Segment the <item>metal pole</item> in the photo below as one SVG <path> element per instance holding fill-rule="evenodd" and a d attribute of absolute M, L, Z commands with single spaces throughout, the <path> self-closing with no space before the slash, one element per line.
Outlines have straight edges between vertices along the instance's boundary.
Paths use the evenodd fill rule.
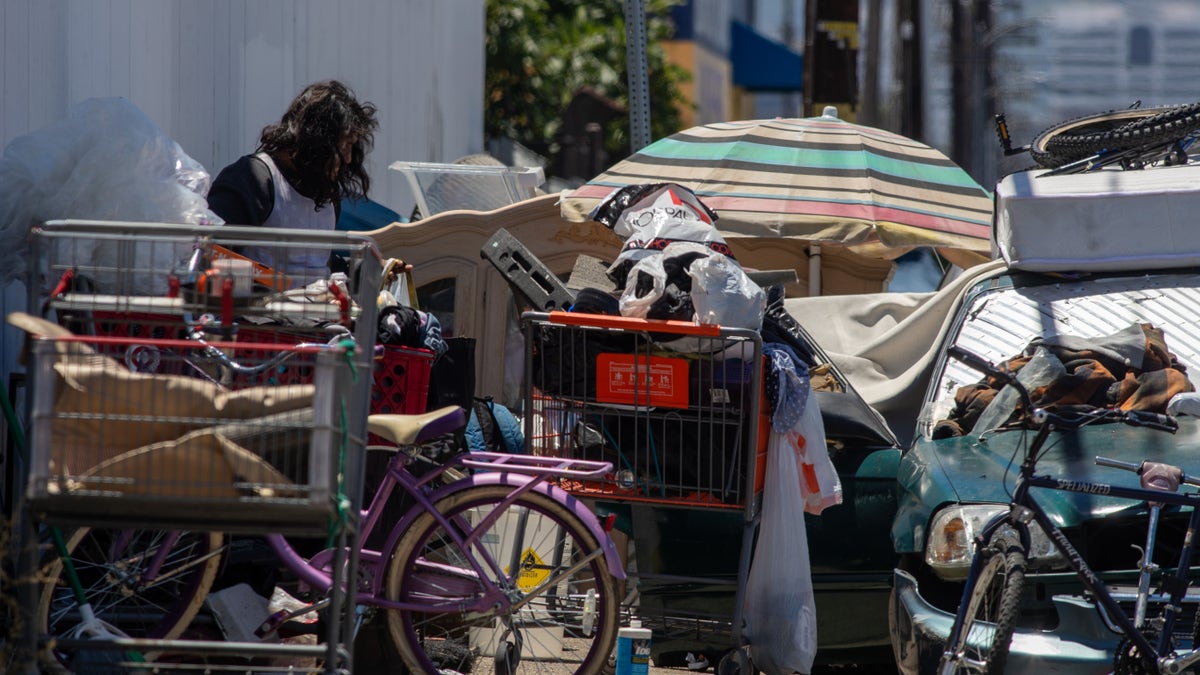
<path fill-rule="evenodd" d="M 626 50 L 628 79 L 631 151 L 635 152 L 651 142 L 648 78 L 647 50 L 644 0 L 624 0 L 624 13 L 626 29 Z"/>

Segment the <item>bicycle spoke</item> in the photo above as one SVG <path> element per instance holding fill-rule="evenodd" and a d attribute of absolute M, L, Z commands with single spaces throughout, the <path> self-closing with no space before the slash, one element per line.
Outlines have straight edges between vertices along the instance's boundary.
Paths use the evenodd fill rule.
<path fill-rule="evenodd" d="M 97 619 L 132 637 L 177 638 L 194 617 L 215 577 L 225 547 L 218 533 L 172 533 L 164 531 L 85 529 L 75 531 L 68 543 L 68 549 L 89 606 Z M 81 625 L 82 617 L 73 592 L 63 573 L 62 562 L 54 558 L 45 568 L 49 576 L 39 606 L 41 626 L 51 636 L 69 635 Z M 59 653 L 60 658 L 68 662 L 72 655 Z"/>

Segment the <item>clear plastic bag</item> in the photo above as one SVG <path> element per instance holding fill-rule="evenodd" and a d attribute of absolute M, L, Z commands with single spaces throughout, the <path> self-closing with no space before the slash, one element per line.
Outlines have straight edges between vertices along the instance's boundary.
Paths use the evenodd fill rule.
<path fill-rule="evenodd" d="M 206 194 L 210 183 L 209 173 L 128 99 L 114 97 L 88 99 L 71 108 L 66 119 L 12 140 L 0 155 L 0 282 L 19 278 L 25 274 L 30 228 L 55 218 L 203 224 L 224 222 L 207 208 Z M 121 263 L 116 242 L 96 241 L 93 257 L 100 267 L 107 260 L 114 268 Z M 133 277 L 139 288 L 121 290 L 152 294 L 165 289 L 166 279 Z M 174 261 L 152 260 L 145 266 L 156 268 Z M 109 279 L 94 279 L 103 291 Z M 154 247 L 154 255 L 167 251 L 166 247 Z"/>
<path fill-rule="evenodd" d="M 1046 348 L 1039 346 L 1027 363 L 1016 372 L 1017 380 L 1030 391 L 1066 376 L 1066 369 L 1063 363 Z M 999 427 L 1007 422 L 1012 415 L 1020 401 L 1020 397 L 1016 389 L 1010 386 L 1004 386 L 980 415 L 973 428 L 973 433 L 980 434 Z"/>
<path fill-rule="evenodd" d="M 730 258 L 717 252 L 693 262 L 688 271 L 692 279 L 691 297 L 695 308 L 697 322 L 703 324 L 717 324 L 728 327 L 748 328 L 754 330 L 761 330 L 766 305 L 765 292 L 745 274 L 741 266 Z"/>
<path fill-rule="evenodd" d="M 804 514 L 806 510 L 818 514 L 824 506 L 840 501 L 840 486 L 833 475 L 834 485 L 825 490 L 828 494 L 805 495 L 806 476 L 791 432 L 782 433 L 773 429 L 769 437 L 761 523 L 746 586 L 744 605 L 744 631 L 753 665 L 767 675 L 785 675 L 810 672 L 815 658 L 817 646 L 817 628 L 809 552 Z M 814 397 L 809 396 L 804 417 L 812 413 L 819 414 Z M 824 442 L 823 432 L 820 439 L 812 438 L 800 445 L 815 448 L 818 440 Z"/>

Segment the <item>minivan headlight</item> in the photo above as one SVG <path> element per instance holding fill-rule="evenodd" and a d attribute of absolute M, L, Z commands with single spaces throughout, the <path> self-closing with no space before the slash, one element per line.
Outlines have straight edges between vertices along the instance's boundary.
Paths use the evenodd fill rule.
<path fill-rule="evenodd" d="M 947 580 L 960 580 L 966 577 L 973 552 L 973 541 L 976 535 L 993 516 L 1008 510 L 1008 505 L 996 504 L 957 504 L 942 509 L 936 513 L 932 521 L 925 548 L 925 561 L 938 576 Z M 1030 523 L 1030 550 L 1026 552 L 1029 564 L 1044 568 L 1061 567 L 1066 562 L 1037 523 Z"/>

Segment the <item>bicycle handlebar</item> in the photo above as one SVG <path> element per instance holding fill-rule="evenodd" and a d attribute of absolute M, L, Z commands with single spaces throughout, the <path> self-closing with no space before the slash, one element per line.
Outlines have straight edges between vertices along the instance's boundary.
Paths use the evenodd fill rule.
<path fill-rule="evenodd" d="M 188 331 L 188 338 L 202 348 L 203 355 L 213 360 L 237 374 L 244 375 L 256 375 L 276 366 L 293 356 L 295 351 L 282 350 L 275 355 L 263 362 L 252 366 L 245 365 L 235 360 L 229 355 L 205 339 L 202 326 L 191 325 Z M 335 334 L 325 343 L 310 342 L 298 343 L 292 346 L 299 348 L 322 347 L 331 347 L 336 345 L 344 339 L 352 338 L 352 334 L 343 327 L 331 331 Z"/>
<path fill-rule="evenodd" d="M 1178 482 L 1200 487 L 1200 477 L 1187 474 L 1179 467 L 1145 460 L 1139 463 L 1128 462 L 1097 456 L 1094 461 L 1097 465 L 1126 470 L 1141 476 L 1151 469 L 1164 470 L 1176 475 Z"/>
<path fill-rule="evenodd" d="M 1173 433 L 1177 431 L 1179 427 L 1178 421 L 1172 416 L 1148 411 L 1130 410 L 1125 412 L 1124 423 L 1134 426 L 1141 426 L 1169 432 Z"/>
<path fill-rule="evenodd" d="M 1052 411 L 1042 408 L 1035 411 L 1035 420 L 1040 416 L 1045 419 L 1038 423 L 1052 423 L 1061 428 L 1074 429 L 1096 421 L 1108 421 L 1121 422 L 1131 426 L 1148 428 L 1173 433 L 1178 430 L 1178 421 L 1170 416 L 1146 411 L 1113 409 L 1093 407 L 1086 408 L 1063 411 Z"/>

